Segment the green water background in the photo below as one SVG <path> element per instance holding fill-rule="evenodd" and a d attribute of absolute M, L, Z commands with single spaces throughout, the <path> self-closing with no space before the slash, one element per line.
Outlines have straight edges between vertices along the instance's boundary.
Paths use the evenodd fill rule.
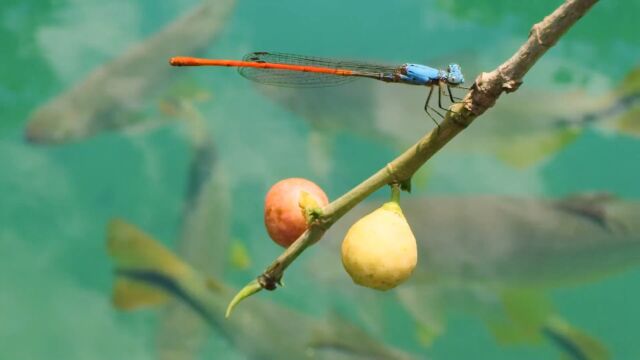
<path fill-rule="evenodd" d="M 3 1 L 0 5 L 0 110 L 0 340 L 0 357 L 10 359 L 154 359 L 156 317 L 153 312 L 121 314 L 111 308 L 109 300 L 112 277 L 104 249 L 105 223 L 114 216 L 126 218 L 169 244 L 179 236 L 190 153 L 185 134 L 178 126 L 163 127 L 134 137 L 111 133 L 73 144 L 57 147 L 34 147 L 23 142 L 23 127 L 30 112 L 130 46 L 157 31 L 197 1 L 79 1 Z M 350 1 L 240 1 L 219 38 L 206 52 L 211 57 L 239 58 L 248 51 L 268 50 L 399 63 L 407 62 L 456 61 L 467 67 L 490 70 L 513 53 L 526 36 L 531 25 L 556 7 L 559 1 Z M 281 251 L 267 240 L 262 224 L 262 199 L 269 186 L 283 177 L 297 176 L 318 179 L 332 199 L 342 194 L 395 156 L 396 149 L 344 129 L 330 153 L 330 172 L 321 174 L 309 164 L 309 124 L 266 98 L 233 71 L 222 70 L 197 73 L 215 100 L 203 107 L 219 152 L 219 160 L 229 172 L 233 204 L 231 235 L 245 243 L 253 260 L 250 268 L 242 271 L 229 268 L 224 277 L 235 285 L 246 283 Z M 519 170 L 507 167 L 488 155 L 440 153 L 430 162 L 429 184 L 415 190 L 417 194 L 507 194 L 525 196 L 559 196 L 582 191 L 609 191 L 629 200 L 640 198 L 640 140 L 620 134 L 588 130 L 574 143 L 540 166 Z M 639 63 L 640 46 L 634 14 L 640 13 L 639 1 L 602 1 L 554 47 L 524 81 L 534 88 L 580 86 L 605 93 Z M 606 343 L 619 360 L 639 357 L 636 342 L 640 272 L 633 270 L 592 284 L 553 291 L 552 297 L 561 314 Z M 385 332 L 387 342 L 412 352 L 437 358 L 538 359 L 557 355 L 551 347 L 499 346 L 480 320 L 466 314 L 451 314 L 446 332 L 429 351 L 418 344 L 411 319 L 390 301 L 391 314 Z M 289 287 L 268 296 L 314 315 L 328 310 L 312 299 L 320 290 Z M 208 355 L 219 345 L 232 356 L 234 350 L 213 339 Z M 287 275 L 291 284 L 302 284 L 294 269 Z M 481 59 L 464 55 L 482 53 Z"/>

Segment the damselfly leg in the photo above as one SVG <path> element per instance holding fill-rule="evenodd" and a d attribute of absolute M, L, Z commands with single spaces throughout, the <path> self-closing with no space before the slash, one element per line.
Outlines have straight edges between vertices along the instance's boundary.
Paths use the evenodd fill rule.
<path fill-rule="evenodd" d="M 444 116 L 434 109 L 429 104 L 434 88 L 434 86 L 430 86 L 430 88 L 425 104 L 424 109 L 427 115 L 428 115 L 438 128 L 441 127 L 439 123 L 430 112 L 430 110 L 435 112 L 437 114 L 442 118 L 444 118 Z"/>
<path fill-rule="evenodd" d="M 442 96 L 443 92 L 442 85 L 438 83 L 437 85 L 433 85 L 431 86 L 425 103 L 424 109 L 427 114 L 434 122 L 439 128 L 440 124 L 434 117 L 431 113 L 432 112 L 436 113 L 443 120 L 445 116 L 440 112 L 430 105 L 430 100 L 434 90 L 435 86 L 439 87 L 438 88 L 438 108 L 445 111 L 445 114 L 449 112 L 458 113 L 454 111 L 444 107 L 442 104 Z M 455 104 L 462 100 L 461 98 L 454 97 L 451 90 L 450 86 L 446 85 L 449 97 L 451 104 Z"/>
<path fill-rule="evenodd" d="M 450 112 L 457 113 L 454 111 L 449 109 L 442 106 L 442 95 L 444 92 L 442 86 L 439 82 L 438 87 L 438 91 L 439 89 L 438 96 L 438 107 L 442 110 L 446 111 L 447 112 L 452 111 Z M 447 83 L 446 87 L 448 92 L 449 98 L 451 102 L 450 106 L 456 103 L 457 103 L 452 93 L 450 86 Z"/>
<path fill-rule="evenodd" d="M 447 88 L 450 99 L 452 103 L 457 103 L 463 100 L 464 99 L 454 96 L 453 95 L 451 89 L 452 88 L 448 85 L 447 84 Z"/>

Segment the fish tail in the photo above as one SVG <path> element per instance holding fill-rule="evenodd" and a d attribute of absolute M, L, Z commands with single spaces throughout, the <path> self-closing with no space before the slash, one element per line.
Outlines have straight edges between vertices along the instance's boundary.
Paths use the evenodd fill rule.
<path fill-rule="evenodd" d="M 552 132 L 523 136 L 512 137 L 507 140 L 501 142 L 502 144 L 497 150 L 496 154 L 499 160 L 512 167 L 519 169 L 523 169 L 538 164 L 564 149 L 575 141 L 582 132 L 582 129 L 568 128 L 563 128 Z"/>
<path fill-rule="evenodd" d="M 171 251 L 136 227 L 120 219 L 114 219 L 108 224 L 107 235 L 107 250 L 115 265 L 115 278 L 113 290 L 113 303 L 116 308 L 123 309 L 135 309 L 141 307 L 163 304 L 176 295 L 180 288 L 178 284 L 195 276 L 195 271 L 176 256 Z"/>
<path fill-rule="evenodd" d="M 604 344 L 597 339 L 572 326 L 560 318 L 555 316 L 548 319 L 542 329 L 543 334 L 563 351 L 568 358 L 575 360 L 606 360 L 610 358 L 608 350 Z"/>
<path fill-rule="evenodd" d="M 219 309 L 221 314 L 224 307 L 224 299 L 221 295 L 224 291 L 224 286 L 216 280 L 203 277 L 195 270 L 181 260 L 163 245 L 133 225 L 119 219 L 114 219 L 108 224 L 107 235 L 107 250 L 115 265 L 115 279 L 113 291 L 113 303 L 116 308 L 127 310 L 147 306 L 163 304 L 171 298 L 182 302 L 193 310 L 214 327 L 220 327 L 220 322 L 211 309 Z"/>
<path fill-rule="evenodd" d="M 634 105 L 629 105 L 625 112 L 618 117 L 615 127 L 620 131 L 626 134 L 634 136 L 640 136 L 640 100 Z M 637 96 L 638 99 L 640 99 L 640 92 Z"/>

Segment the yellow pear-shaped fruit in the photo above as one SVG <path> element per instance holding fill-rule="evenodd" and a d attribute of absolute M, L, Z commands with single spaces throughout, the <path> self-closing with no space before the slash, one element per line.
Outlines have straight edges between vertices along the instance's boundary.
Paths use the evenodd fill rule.
<path fill-rule="evenodd" d="M 355 283 L 363 286 L 380 290 L 387 290 L 395 287 L 407 279 L 412 273 L 417 263 L 417 246 L 415 238 L 397 202 L 391 201 L 356 222 L 348 231 L 342 244 L 342 261 L 345 268 Z"/>

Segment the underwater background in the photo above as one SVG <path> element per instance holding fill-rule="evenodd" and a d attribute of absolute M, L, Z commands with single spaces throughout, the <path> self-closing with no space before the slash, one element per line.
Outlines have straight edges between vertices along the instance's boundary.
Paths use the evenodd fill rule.
<path fill-rule="evenodd" d="M 270 186 L 285 177 L 305 177 L 319 184 L 333 200 L 385 165 L 434 126 L 422 111 L 427 89 L 363 80 L 336 88 L 296 90 L 257 86 L 228 68 L 170 68 L 166 60 L 175 54 L 239 60 L 250 51 L 275 51 L 396 64 L 415 62 L 441 68 L 454 61 L 462 66 L 469 86 L 480 71 L 490 71 L 511 56 L 525 40 L 530 28 L 562 2 L 549 0 L 532 2 L 460 0 L 404 1 L 276 1 L 240 0 L 185 1 L 7 0 L 0 2 L 0 110 L 0 340 L 0 359 L 169 359 L 162 337 L 190 344 L 176 359 L 246 359 L 243 346 L 227 343 L 228 334 L 165 319 L 171 310 L 161 308 L 124 313 L 112 307 L 111 294 L 114 275 L 105 247 L 106 225 L 113 218 L 125 219 L 175 250 L 200 270 L 238 288 L 254 278 L 283 251 L 269 239 L 263 224 L 263 198 Z M 625 206 L 624 221 L 598 201 L 634 204 L 640 197 L 640 101 L 640 42 L 634 17 L 640 10 L 639 1 L 601 1 L 529 71 L 519 92 L 507 95 L 429 161 L 414 178 L 412 193 L 402 197 L 429 204 L 430 199 L 471 198 L 479 210 L 487 201 L 557 201 L 579 217 L 572 241 L 589 245 L 564 254 L 567 266 L 557 266 L 528 291 L 527 308 L 551 305 L 563 320 L 605 345 L 613 359 L 638 359 L 637 330 L 640 314 L 640 207 Z M 466 289 L 450 301 L 448 291 L 415 295 L 424 305 L 411 308 L 392 291 L 380 293 L 352 285 L 341 267 L 337 248 L 344 232 L 335 231 L 300 257 L 285 274 L 286 288 L 261 293 L 246 302 L 268 300 L 317 320 L 337 316 L 352 322 L 386 346 L 398 348 L 418 359 L 543 359 L 559 357 L 563 349 L 545 338 L 501 339 L 495 323 L 510 312 L 503 296 L 525 286 L 515 274 L 506 287 L 499 281 L 456 278 L 455 289 Z M 610 253 L 581 235 L 582 223 L 596 224 L 613 237 L 625 230 L 625 244 Z M 555 227 L 540 221 L 536 227 L 519 227 L 516 221 L 502 242 L 526 241 L 535 230 Z M 515 252 L 503 270 L 532 278 L 538 270 L 517 267 L 530 261 L 526 252 Z M 164 40 L 162 31 L 188 12 L 205 13 L 204 20 L 180 23 L 188 29 Z M 415 236 L 426 243 L 419 256 L 429 251 L 429 238 L 447 239 L 448 232 L 426 228 Z M 483 259 L 450 243 L 446 256 L 461 256 L 483 265 Z M 137 47 L 143 50 L 120 70 L 107 66 Z M 453 225 L 461 228 L 482 223 L 483 210 L 476 212 L 478 222 L 461 215 Z M 554 282 L 575 267 L 580 267 L 579 280 Z M 382 203 L 389 194 L 385 188 L 366 201 L 373 206 Z M 420 205 L 405 209 L 410 220 L 421 221 Z M 559 252 L 551 236 L 540 254 Z M 428 329 L 431 313 L 437 313 L 437 337 Z M 428 287 L 416 277 L 399 288 Z M 216 227 L 197 236 L 190 236 L 190 227 Z M 450 221 L 451 211 L 428 213 Z M 144 43 L 153 35 L 161 38 L 153 47 Z M 85 84 L 75 94 L 62 98 L 78 84 Z M 477 230 L 488 244 L 493 234 Z M 206 207 L 204 219 L 190 216 Z M 436 273 L 433 288 L 443 287 Z M 334 349 L 349 359 L 348 349 Z M 430 296 L 440 299 L 431 309 Z"/>

